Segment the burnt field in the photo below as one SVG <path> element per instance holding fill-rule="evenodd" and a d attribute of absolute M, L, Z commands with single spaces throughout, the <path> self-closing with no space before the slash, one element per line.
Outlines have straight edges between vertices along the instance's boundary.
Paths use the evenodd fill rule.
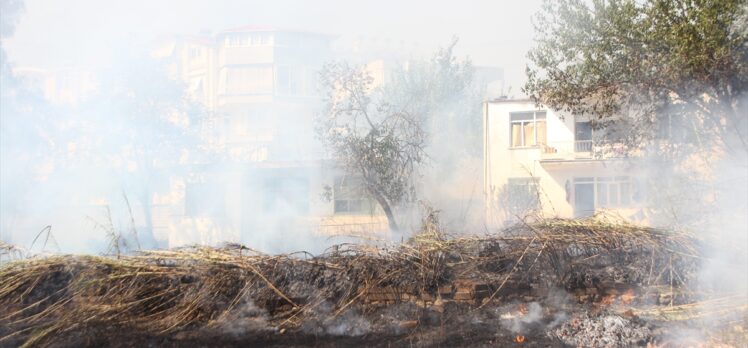
<path fill-rule="evenodd" d="M 308 254 L 266 255 L 236 244 L 217 248 L 199 247 L 147 252 L 121 257 L 89 256 L 49 256 L 9 262 L 0 267 L 0 346 L 258 346 L 281 347 L 304 346 L 415 346 L 620 347 L 740 346 L 746 344 L 746 294 L 715 293 L 698 285 L 703 243 L 687 234 L 619 223 L 600 218 L 581 220 L 550 219 L 518 224 L 495 236 L 445 238 L 433 216 L 425 220 L 423 231 L 405 243 L 391 247 L 339 245 L 316 257 Z"/>

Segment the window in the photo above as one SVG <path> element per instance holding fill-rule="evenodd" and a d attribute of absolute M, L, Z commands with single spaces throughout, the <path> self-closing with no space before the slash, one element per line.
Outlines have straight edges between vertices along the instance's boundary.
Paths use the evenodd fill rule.
<path fill-rule="evenodd" d="M 249 94 L 272 93 L 273 77 L 273 70 L 271 66 L 257 66 L 253 67 L 246 67 L 228 68 L 225 70 L 226 84 L 226 93 L 233 94 Z"/>
<path fill-rule="evenodd" d="M 226 36 L 225 41 L 225 46 L 230 47 L 234 47 L 249 46 L 251 43 L 250 36 L 245 34 L 234 34 Z"/>
<path fill-rule="evenodd" d="M 309 208 L 309 188 L 308 179 L 301 177 L 270 177 L 265 179 L 264 192 L 264 209 L 266 213 L 272 213 L 278 215 L 294 215 L 308 212 Z"/>
<path fill-rule="evenodd" d="M 527 112 L 513 113 L 510 115 L 511 121 L 511 147 L 522 147 L 537 146 L 546 143 L 546 112 L 542 111 L 532 112 Z"/>
<path fill-rule="evenodd" d="M 509 178 L 508 180 L 506 192 L 505 192 L 507 208 L 513 211 L 525 213 L 539 208 L 540 204 L 539 200 L 538 181 L 536 178 Z"/>
<path fill-rule="evenodd" d="M 658 118 L 657 123 L 657 138 L 664 140 L 669 140 L 673 142 L 686 142 L 691 136 L 693 127 L 689 124 L 687 119 L 683 115 L 675 114 L 667 114 Z"/>
<path fill-rule="evenodd" d="M 307 66 L 305 70 L 306 72 L 304 80 L 305 84 L 304 83 L 305 89 L 304 94 L 311 96 L 317 95 L 321 87 L 318 80 L 319 72 L 314 70 L 314 69 Z"/>
<path fill-rule="evenodd" d="M 261 33 L 259 45 L 272 45 L 274 40 L 273 35 L 269 34 L 262 34 Z"/>
<path fill-rule="evenodd" d="M 193 59 L 199 58 L 201 55 L 201 49 L 197 47 L 193 47 L 189 49 L 190 54 L 190 58 Z"/>
<path fill-rule="evenodd" d="M 362 179 L 353 177 L 336 177 L 335 179 L 333 191 L 334 203 L 334 213 L 337 214 L 363 213 L 372 212 L 373 206 L 366 194 Z"/>
<path fill-rule="evenodd" d="M 624 207 L 630 205 L 632 198 L 632 185 L 629 177 L 625 176 L 619 176 L 615 177 L 588 177 L 574 178 L 575 192 L 575 209 L 578 216 L 590 214 L 597 208 Z"/>
<path fill-rule="evenodd" d="M 592 151 L 593 137 L 593 129 L 590 121 L 584 122 L 575 122 L 575 152 L 588 152 Z"/>
<path fill-rule="evenodd" d="M 605 207 L 618 207 L 630 204 L 631 198 L 631 185 L 628 177 L 620 176 L 619 177 L 597 178 L 597 191 L 596 206 Z"/>
<path fill-rule="evenodd" d="M 287 94 L 290 89 L 291 79 L 291 74 L 289 66 L 278 66 L 276 70 L 276 90 L 278 94 Z"/>
<path fill-rule="evenodd" d="M 300 94 L 300 83 L 299 85 L 300 75 L 298 73 L 301 69 L 294 69 L 290 66 L 278 66 L 276 71 L 276 90 L 278 94 L 283 95 L 293 95 Z"/>

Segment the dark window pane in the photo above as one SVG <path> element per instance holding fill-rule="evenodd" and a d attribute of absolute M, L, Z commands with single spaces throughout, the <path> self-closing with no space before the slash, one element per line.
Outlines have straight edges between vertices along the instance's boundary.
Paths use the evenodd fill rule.
<path fill-rule="evenodd" d="M 342 200 L 335 200 L 334 207 L 334 212 L 337 213 L 348 212 L 348 201 Z"/>
<path fill-rule="evenodd" d="M 580 141 L 585 141 L 592 140 L 592 128 L 590 122 L 575 122 L 575 140 Z"/>
<path fill-rule="evenodd" d="M 574 186 L 574 212 L 576 217 L 587 216 L 593 214 L 595 209 L 594 198 L 594 184 L 590 183 L 576 183 Z"/>

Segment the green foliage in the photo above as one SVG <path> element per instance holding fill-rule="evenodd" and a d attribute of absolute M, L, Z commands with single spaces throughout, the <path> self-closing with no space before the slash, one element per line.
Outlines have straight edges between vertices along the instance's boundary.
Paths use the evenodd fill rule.
<path fill-rule="evenodd" d="M 454 57 L 453 49 L 458 40 L 454 39 L 446 48 L 440 49 L 429 61 L 411 61 L 406 65 L 393 70 L 384 85 L 374 87 L 372 78 L 363 67 L 352 67 L 343 62 L 331 63 L 323 68 L 321 81 L 325 94 L 326 110 L 318 119 L 318 134 L 337 161 L 344 167 L 349 175 L 362 177 L 367 193 L 377 201 L 387 216 L 391 229 L 398 230 L 393 208 L 405 202 L 412 202 L 416 196 L 416 179 L 419 175 L 419 166 L 431 155 L 441 160 L 449 153 L 455 154 L 460 151 L 444 151 L 443 146 L 452 146 L 461 149 L 459 144 L 469 143 L 461 137 L 479 139 L 480 119 L 480 98 L 472 83 L 473 68 L 469 60 L 461 62 Z M 475 150 L 479 148 L 477 143 L 464 150 Z"/>
<path fill-rule="evenodd" d="M 414 196 L 413 181 L 417 167 L 424 159 L 425 134 L 417 114 L 407 107 L 399 107 L 389 103 L 382 96 L 382 89 L 372 89 L 372 77 L 361 67 L 351 67 L 345 63 L 330 63 L 323 68 L 321 81 L 326 93 L 326 112 L 318 120 L 318 132 L 325 144 L 332 152 L 334 157 L 350 174 L 362 177 L 366 190 L 380 205 L 387 216 L 391 229 L 398 230 L 392 207 Z"/>
<path fill-rule="evenodd" d="M 546 2 L 536 21 L 537 45 L 529 52 L 528 81 L 524 89 L 528 95 L 552 108 L 579 114 L 595 115 L 598 127 L 611 129 L 606 140 L 621 142 L 635 149 L 655 137 L 666 114 L 686 115 L 688 126 L 699 133 L 695 138 L 703 145 L 738 145 L 746 149 L 746 130 L 745 93 L 748 88 L 748 4 L 743 0 L 650 0 L 646 1 L 624 0 L 563 0 Z"/>

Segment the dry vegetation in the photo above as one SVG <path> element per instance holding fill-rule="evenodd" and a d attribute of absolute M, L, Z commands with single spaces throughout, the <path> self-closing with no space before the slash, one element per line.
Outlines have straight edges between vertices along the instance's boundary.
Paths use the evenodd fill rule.
<path fill-rule="evenodd" d="M 640 305 L 658 303 L 675 310 L 696 298 L 690 288 L 698 267 L 699 243 L 687 234 L 614 222 L 601 218 L 581 220 L 550 219 L 518 224 L 499 235 L 446 239 L 439 230 L 435 215 L 428 215 L 422 233 L 395 247 L 335 246 L 319 257 L 303 253 L 287 255 L 266 255 L 236 244 L 219 248 L 199 247 L 145 252 L 122 257 L 57 255 L 9 262 L 0 267 L 0 345 L 137 345 L 136 341 L 117 341 L 124 337 L 172 345 L 216 338 L 268 344 L 288 337 L 287 345 L 303 344 L 311 336 L 363 337 L 377 332 L 392 338 L 415 337 L 417 330 L 431 325 L 424 311 L 440 316 L 451 312 L 444 309 L 454 305 L 454 316 L 476 316 L 517 301 L 531 302 L 547 297 L 555 288 L 576 296 L 572 303 L 600 303 L 625 300 L 624 291 Z M 406 305 L 419 309 L 415 318 L 408 318 Z M 389 308 L 404 308 L 399 315 L 381 311 Z M 445 340 L 439 344 L 465 344 L 469 341 Z M 390 314 L 386 323 L 377 321 L 375 316 L 383 318 Z M 536 340 L 551 342 L 547 336 Z"/>

